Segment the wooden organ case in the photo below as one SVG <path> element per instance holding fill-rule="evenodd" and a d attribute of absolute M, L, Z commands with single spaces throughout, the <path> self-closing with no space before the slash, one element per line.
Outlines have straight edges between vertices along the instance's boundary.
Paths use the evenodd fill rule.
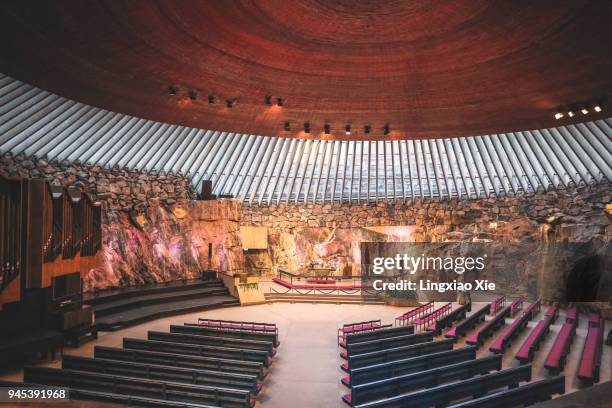
<path fill-rule="evenodd" d="M 93 313 L 90 307 L 82 305 L 82 279 L 93 268 L 100 264 L 102 206 L 78 187 L 64 187 L 52 185 L 43 179 L 29 179 L 23 181 L 27 184 L 26 191 L 25 219 L 26 239 L 22 241 L 25 246 L 25 265 L 26 287 L 33 290 L 40 290 L 44 300 L 46 325 L 61 330 L 75 345 L 85 338 L 96 335 L 93 326 Z"/>
<path fill-rule="evenodd" d="M 20 275 L 21 269 L 21 258 L 22 230 L 21 226 L 22 212 L 22 181 L 19 179 L 10 179 L 0 178 L 0 310 L 2 310 L 4 304 L 20 301 L 21 287 Z"/>

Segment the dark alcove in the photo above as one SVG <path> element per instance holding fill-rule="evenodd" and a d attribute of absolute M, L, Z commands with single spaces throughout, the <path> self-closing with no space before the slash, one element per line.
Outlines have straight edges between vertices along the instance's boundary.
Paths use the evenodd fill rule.
<path fill-rule="evenodd" d="M 597 301 L 599 286 L 602 274 L 601 267 L 601 261 L 598 256 L 592 256 L 580 260 L 573 268 L 569 274 L 567 279 L 566 286 L 567 302 L 590 302 Z"/>

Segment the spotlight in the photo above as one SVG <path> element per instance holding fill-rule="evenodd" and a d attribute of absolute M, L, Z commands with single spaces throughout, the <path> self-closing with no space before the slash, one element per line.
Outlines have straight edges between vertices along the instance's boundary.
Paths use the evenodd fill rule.
<path fill-rule="evenodd" d="M 346 135 L 350 135 L 351 133 L 351 127 L 350 125 L 346 125 L 345 127 L 345 131 Z"/>
<path fill-rule="evenodd" d="M 232 108 L 234 106 L 235 100 L 228 99 L 227 98 L 226 103 L 227 108 Z"/>
<path fill-rule="evenodd" d="M 388 135 L 390 132 L 390 128 L 389 124 L 385 124 L 383 128 L 383 133 L 384 135 Z"/>
<path fill-rule="evenodd" d="M 268 95 L 267 94 L 264 98 L 264 103 L 267 105 L 271 105 L 271 103 L 272 97 Z"/>
<path fill-rule="evenodd" d="M 284 100 L 281 98 L 277 98 L 277 105 L 279 106 L 283 106 L 284 104 Z"/>
<path fill-rule="evenodd" d="M 172 85 L 168 87 L 168 94 L 172 95 L 176 95 L 178 92 L 178 87 L 174 85 Z"/>
<path fill-rule="evenodd" d="M 188 93 L 189 98 L 194 101 L 196 100 L 198 95 L 197 91 L 193 90 L 190 90 Z"/>
<path fill-rule="evenodd" d="M 554 117 L 557 121 L 558 120 L 564 117 L 565 116 L 564 113 L 560 112 L 556 112 L 558 113 L 555 113 Z"/>
<path fill-rule="evenodd" d="M 310 129 L 310 124 L 309 122 L 305 122 L 304 125 L 304 132 L 306 133 L 310 133 L 311 127 Z"/>
<path fill-rule="evenodd" d="M 284 124 L 284 130 L 286 131 L 290 131 L 290 123 L 289 121 L 285 121 Z"/>
<path fill-rule="evenodd" d="M 584 108 L 581 108 L 581 112 L 583 115 L 587 115 L 589 112 L 589 111 L 586 107 L 582 107 Z"/>
<path fill-rule="evenodd" d="M 598 112 L 598 113 L 602 111 L 602 107 L 601 106 L 597 104 L 598 105 L 596 105 L 592 108 L 596 111 L 594 112 Z"/>
<path fill-rule="evenodd" d="M 371 125 L 365 125 L 364 128 L 364 132 L 365 134 L 369 134 L 371 131 Z"/>
<path fill-rule="evenodd" d="M 575 113 L 572 111 L 568 111 L 568 115 L 570 118 L 575 116 Z"/>
<path fill-rule="evenodd" d="M 326 134 L 330 134 L 330 132 L 331 128 L 329 124 L 325 124 L 324 127 L 324 133 Z"/>
<path fill-rule="evenodd" d="M 214 95 L 208 95 L 208 102 L 209 104 L 213 104 L 215 103 L 215 99 L 216 99 Z"/>

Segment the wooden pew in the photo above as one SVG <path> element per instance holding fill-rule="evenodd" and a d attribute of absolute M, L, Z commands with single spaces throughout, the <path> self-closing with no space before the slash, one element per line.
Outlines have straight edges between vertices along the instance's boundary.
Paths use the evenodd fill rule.
<path fill-rule="evenodd" d="M 391 325 L 383 325 L 380 319 L 375 320 L 361 322 L 344 324 L 342 328 L 338 328 L 338 345 L 345 341 L 347 335 L 354 334 L 365 333 L 378 330 L 385 328 L 391 327 Z"/>
<path fill-rule="evenodd" d="M 513 388 L 456 404 L 451 405 L 447 408 L 498 408 L 502 407 L 527 406 L 540 402 L 546 401 L 551 399 L 554 394 L 565 394 L 565 376 L 557 376 L 552 378 L 531 382 L 516 388 Z"/>
<path fill-rule="evenodd" d="M 496 315 L 473 333 L 467 340 L 467 344 L 478 346 L 482 345 L 483 341 L 487 338 L 491 336 L 498 328 L 504 325 L 504 321 L 506 317 L 510 315 L 512 306 L 507 306 L 503 309 Z"/>
<path fill-rule="evenodd" d="M 268 370 L 264 367 L 262 362 L 254 362 L 250 361 L 226 359 L 211 357 L 159 352 L 133 349 L 126 349 L 98 346 L 94 346 L 94 357 L 99 358 L 113 360 L 125 361 L 185 368 L 192 368 L 221 371 L 229 373 L 239 373 L 255 375 L 262 380 L 267 374 Z"/>
<path fill-rule="evenodd" d="M 432 353 L 449 350 L 453 348 L 453 340 L 442 340 L 440 341 L 423 343 L 366 353 L 348 356 L 348 362 L 342 365 L 341 369 L 350 373 L 350 370 L 375 364 L 387 362 Z"/>
<path fill-rule="evenodd" d="M 529 306 L 522 315 L 514 319 L 514 321 L 507 327 L 501 333 L 490 346 L 489 350 L 494 353 L 504 353 L 509 344 L 515 339 L 518 334 L 527 327 L 528 323 L 540 310 L 540 302 L 536 301 Z"/>
<path fill-rule="evenodd" d="M 154 398 L 166 400 L 241 408 L 250 408 L 254 406 L 255 401 L 249 392 L 223 388 L 146 379 L 80 371 L 42 367 L 25 366 L 24 371 L 24 381 L 44 385 L 72 388 Z"/>
<path fill-rule="evenodd" d="M 471 312 L 471 303 L 467 303 L 459 307 L 440 319 L 437 319 L 433 324 L 429 326 L 426 330 L 434 333 L 436 336 L 441 334 L 442 330 L 448 327 L 451 327 L 453 322 L 458 321 L 465 319 L 467 312 Z"/>
<path fill-rule="evenodd" d="M 414 334 L 367 341 L 363 342 L 353 343 L 347 345 L 347 350 L 340 353 L 340 357 L 347 359 L 349 355 L 360 354 L 380 350 L 427 342 L 433 340 L 433 333 L 417 333 L 419 334 Z"/>
<path fill-rule="evenodd" d="M 352 369 L 349 376 L 344 377 L 341 381 L 344 385 L 348 386 L 381 380 L 385 378 L 418 372 L 441 366 L 472 360 L 476 358 L 476 348 L 471 346 L 429 354 L 383 363 Z"/>
<path fill-rule="evenodd" d="M 191 344 L 204 345 L 252 350 L 260 350 L 268 352 L 272 356 L 276 353 L 272 341 L 267 341 L 253 340 L 221 337 L 213 336 L 198 335 L 177 333 L 172 333 L 153 331 L 148 331 L 147 336 L 149 340 Z"/>
<path fill-rule="evenodd" d="M 342 397 L 343 401 L 352 406 L 361 404 L 379 399 L 392 397 L 422 388 L 429 388 L 438 386 L 443 383 L 473 377 L 476 375 L 486 374 L 494 370 L 500 371 L 502 366 L 501 356 L 497 355 L 438 367 L 423 371 L 387 378 L 373 382 L 351 386 L 351 393 L 347 394 Z"/>
<path fill-rule="evenodd" d="M 485 320 L 485 316 L 489 313 L 491 307 L 490 303 L 486 305 L 468 317 L 462 322 L 455 326 L 445 333 L 445 337 L 454 339 L 455 341 L 462 337 L 470 330 L 476 327 L 477 324 Z"/>
<path fill-rule="evenodd" d="M 134 349 L 156 351 L 168 353 L 185 354 L 239 360 L 261 362 L 267 367 L 271 365 L 272 359 L 266 351 L 233 348 L 180 343 L 136 339 L 130 338 L 123 338 L 123 347 L 127 349 Z"/>
<path fill-rule="evenodd" d="M 128 376 L 158 380 L 210 386 L 248 391 L 255 395 L 259 393 L 261 385 L 256 375 L 248 374 L 241 374 L 191 368 L 184 368 L 160 365 L 114 360 L 65 355 L 62 359 L 62 368 L 71 370 L 93 372 L 123 376 Z"/>
<path fill-rule="evenodd" d="M 408 323 L 412 320 L 416 318 L 422 317 L 429 313 L 431 313 L 434 309 L 434 302 L 432 301 L 418 307 L 399 316 L 395 318 L 395 324 L 396 326 L 400 325 L 404 325 Z"/>
<path fill-rule="evenodd" d="M 414 326 L 409 326 L 393 327 L 389 326 L 381 326 L 380 329 L 362 333 L 349 334 L 345 336 L 345 340 L 340 344 L 342 347 L 347 348 L 349 344 L 367 341 L 380 340 L 387 338 L 400 336 L 401 335 L 407 335 L 414 334 Z"/>
<path fill-rule="evenodd" d="M 247 339 L 254 340 L 271 341 L 274 345 L 274 347 L 278 347 L 280 343 L 278 340 L 278 335 L 275 333 L 255 331 L 247 331 L 231 329 L 227 329 L 207 327 L 192 323 L 184 323 L 184 325 L 170 325 L 170 333 L 196 334 L 226 337 Z"/>
<path fill-rule="evenodd" d="M 493 300 L 490 304 L 490 311 L 491 315 L 494 315 L 498 313 L 506 304 L 506 297 L 505 295 Z"/>
<path fill-rule="evenodd" d="M 541 342 L 549 332 L 554 316 L 551 315 L 539 322 L 529 335 L 527 339 L 522 344 L 515 357 L 518 360 L 522 363 L 532 362 L 536 350 L 538 350 Z"/>
<path fill-rule="evenodd" d="M 531 381 L 531 365 L 525 365 L 519 367 L 511 368 L 487 374 L 434 387 L 380 400 L 357 405 L 354 407 L 365 408 L 406 408 L 419 407 L 442 406 L 449 404 L 450 402 L 469 397 L 478 397 L 482 396 L 490 391 L 505 387 L 512 388 L 518 387 L 519 382 Z"/>
<path fill-rule="evenodd" d="M 544 366 L 551 374 L 556 375 L 563 371 L 567 354 L 569 354 L 571 344 L 575 336 L 577 323 L 573 318 L 571 323 L 564 323 L 545 361 Z"/>
<path fill-rule="evenodd" d="M 122 404 L 128 406 L 150 407 L 161 408 L 218 408 L 209 405 L 195 404 L 184 402 L 163 400 L 154 398 L 150 398 L 131 395 L 125 395 L 108 392 L 102 392 L 72 388 L 68 388 L 69 400 L 92 401 L 100 403 Z M 19 388 L 17 387 L 39 389 L 41 384 L 10 382 L 12 381 L 0 381 L 0 387 L 13 388 Z"/>
<path fill-rule="evenodd" d="M 198 318 L 198 325 L 214 328 L 239 330 L 272 333 L 278 334 L 278 329 L 275 323 L 270 323 L 254 322 L 223 320 L 202 318 Z"/>
<path fill-rule="evenodd" d="M 575 308 L 571 308 L 566 311 L 566 322 L 569 323 L 576 323 L 577 326 L 579 316 L 576 308 L 574 307 Z"/>
<path fill-rule="evenodd" d="M 435 310 L 431 313 L 413 321 L 413 325 L 418 329 L 420 328 L 424 329 L 433 323 L 438 319 L 446 315 L 451 312 L 452 308 L 452 303 L 448 303 Z"/>
<path fill-rule="evenodd" d="M 555 323 L 556 320 L 558 316 L 559 307 L 556 305 L 552 305 L 550 306 L 549 306 L 545 314 L 545 317 L 551 319 L 551 324 Z"/>
<path fill-rule="evenodd" d="M 581 382 L 585 385 L 589 386 L 599 382 L 599 377 L 602 354 L 604 327 L 600 317 L 597 314 L 597 320 L 590 319 L 590 323 L 584 345 L 577 375 Z"/>

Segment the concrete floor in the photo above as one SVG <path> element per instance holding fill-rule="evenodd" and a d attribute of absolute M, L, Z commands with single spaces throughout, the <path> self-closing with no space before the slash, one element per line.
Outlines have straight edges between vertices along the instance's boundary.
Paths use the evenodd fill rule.
<path fill-rule="evenodd" d="M 164 318 L 115 332 L 101 333 L 97 341 L 86 343 L 78 349 L 66 348 L 64 352 L 71 355 L 92 356 L 94 345 L 121 347 L 123 337 L 145 338 L 147 329 L 167 331 L 170 324 L 180 324 L 184 322 L 195 322 L 199 316 L 220 319 L 274 322 L 279 328 L 280 345 L 269 375 L 264 382 L 264 387 L 258 398 L 258 406 L 267 408 L 346 407 L 339 398 L 350 391 L 340 383 L 340 378 L 345 375 L 338 366 L 345 361 L 338 356 L 340 349 L 337 345 L 337 330 L 342 324 L 381 318 L 386 323 L 392 323 L 396 317 L 408 308 L 372 305 L 297 304 L 272 303 L 257 306 L 225 308 Z M 582 318 L 564 371 L 568 374 L 566 383 L 567 393 L 581 387 L 575 376 L 586 332 L 586 319 Z M 547 373 L 543 366 L 543 362 L 564 319 L 562 313 L 536 356 L 533 373 L 534 379 L 545 378 Z M 601 374 L 601 382 L 612 380 L 612 347 L 604 346 Z M 524 331 L 504 355 L 504 368 L 518 365 L 513 356 L 529 333 L 529 329 Z M 22 369 L 17 369 L 0 375 L 0 379 L 22 381 Z M 487 355 L 490 340 L 480 349 L 479 355 Z M 544 314 L 543 309 L 540 315 L 529 324 L 529 328 L 533 328 Z M 60 366 L 60 361 L 44 363 L 48 366 Z M 612 326 L 612 322 L 606 321 L 606 333 Z M 475 304 L 473 309 L 477 310 L 483 304 Z M 458 346 L 463 345 L 464 338 Z"/>

